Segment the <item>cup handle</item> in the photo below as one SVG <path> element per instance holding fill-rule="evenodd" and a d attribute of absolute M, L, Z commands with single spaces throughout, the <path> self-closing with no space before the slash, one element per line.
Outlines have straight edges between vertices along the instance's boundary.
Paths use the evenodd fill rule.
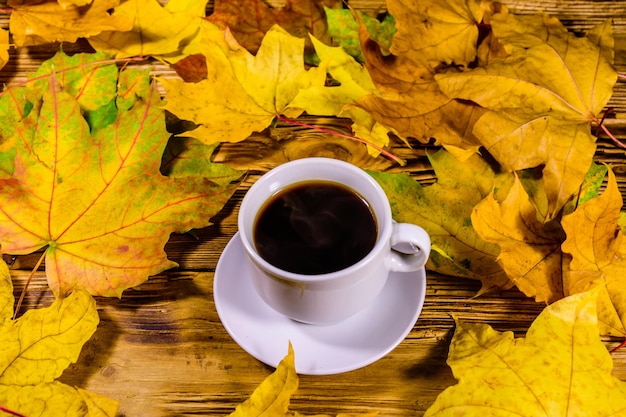
<path fill-rule="evenodd" d="M 424 267 L 429 257 L 431 244 L 429 236 L 425 230 L 417 225 L 406 223 L 398 223 L 394 222 L 392 226 L 390 264 L 390 270 L 400 272 L 412 272 Z"/>

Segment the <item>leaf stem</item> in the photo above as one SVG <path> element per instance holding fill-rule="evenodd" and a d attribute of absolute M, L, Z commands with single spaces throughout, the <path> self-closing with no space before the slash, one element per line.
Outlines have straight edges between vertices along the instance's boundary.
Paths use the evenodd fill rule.
<path fill-rule="evenodd" d="M 626 149 L 626 145 L 622 142 L 615 136 L 613 134 L 604 124 L 600 124 L 599 126 L 606 135 L 613 141 L 615 145 L 619 147 L 619 148 Z"/>
<path fill-rule="evenodd" d="M 39 268 L 43 261 L 45 257 L 45 251 L 44 251 L 36 264 L 29 275 L 24 287 L 21 293 L 16 306 L 14 312 L 12 319 L 15 320 L 18 314 L 20 309 L 28 287 L 34 275 Z"/>
<path fill-rule="evenodd" d="M 389 159 L 397 163 L 403 167 L 407 162 L 381 147 L 366 140 L 353 135 L 344 134 L 340 132 L 301 122 L 287 118 L 281 115 L 277 115 L 278 119 L 284 122 L 292 125 L 304 127 L 318 131 L 323 133 L 356 141 L 370 146 L 385 156 Z"/>
<path fill-rule="evenodd" d="M 15 411 L 9 409 L 1 405 L 0 406 L 0 412 L 3 412 L 8 414 L 12 416 L 19 417 L 26 417 L 26 416 L 22 414 Z"/>
<path fill-rule="evenodd" d="M 620 344 L 609 351 L 610 354 L 612 354 L 616 352 L 625 346 L 626 346 L 626 338 L 625 340 L 620 343 Z"/>

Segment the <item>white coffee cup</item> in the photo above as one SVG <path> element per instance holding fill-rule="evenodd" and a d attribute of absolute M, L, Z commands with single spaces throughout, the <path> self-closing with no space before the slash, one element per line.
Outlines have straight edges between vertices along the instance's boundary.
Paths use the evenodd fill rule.
<path fill-rule="evenodd" d="M 388 200 L 381 186 L 365 171 L 349 163 L 334 159 L 313 157 L 291 161 L 277 167 L 264 175 L 249 189 L 242 202 L 238 218 L 238 227 L 250 269 L 253 285 L 260 296 L 271 308 L 296 321 L 313 324 L 329 324 L 338 322 L 352 316 L 372 303 L 385 285 L 391 271 L 407 272 L 416 271 L 424 267 L 430 252 L 430 237 L 419 225 L 393 222 Z M 339 183 L 352 189 L 368 202 L 377 222 L 378 235 L 372 250 L 358 262 L 339 271 L 314 275 L 299 274 L 283 270 L 271 264 L 262 258 L 255 248 L 253 232 L 257 215 L 271 197 L 281 190 L 294 183 L 319 180 Z M 392 248 L 409 247 L 414 248 L 413 253 L 402 253 Z M 410 277 L 394 278 L 395 279 L 412 279 Z"/>

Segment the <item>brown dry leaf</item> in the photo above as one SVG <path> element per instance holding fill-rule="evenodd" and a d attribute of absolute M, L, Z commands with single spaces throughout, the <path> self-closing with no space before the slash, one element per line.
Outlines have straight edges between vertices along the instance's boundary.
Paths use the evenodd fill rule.
<path fill-rule="evenodd" d="M 17 47 L 36 45 L 54 42 L 75 42 L 78 38 L 94 36 L 104 31 L 126 31 L 131 29 L 134 21 L 125 16 L 113 16 L 108 12 L 119 5 L 120 0 L 95 0 L 88 6 L 79 6 L 72 4 L 60 4 L 55 0 L 45 0 L 43 1 L 9 1 L 9 5 L 13 8 L 10 18 L 10 31 Z"/>
<path fill-rule="evenodd" d="M 623 202 L 614 174 L 610 169 L 607 187 L 602 195 L 583 204 L 573 213 L 564 217 L 561 223 L 568 236 L 562 246 L 563 251 L 571 255 L 572 259 L 566 272 L 566 293 L 572 294 L 585 291 L 593 285 L 599 283 L 601 289 L 598 301 L 600 329 L 602 334 L 626 337 L 626 294 L 623 290 L 626 286 L 626 238 L 618 223 Z"/>
<path fill-rule="evenodd" d="M 450 97 L 470 100 L 489 110 L 474 124 L 473 133 L 506 170 L 518 170 L 543 166 L 543 178 L 549 206 L 545 221 L 553 219 L 576 192 L 584 178 L 595 151 L 595 139 L 591 134 L 591 123 L 598 123 L 599 116 L 611 95 L 618 75 L 612 65 L 612 49 L 613 43 L 611 23 L 607 22 L 595 28 L 584 37 L 578 37 L 568 32 L 558 20 L 544 15 L 524 16 L 502 14 L 491 17 L 493 32 L 509 54 L 506 58 L 495 60 L 485 67 L 459 73 L 439 74 L 437 78 L 440 87 Z"/>
<path fill-rule="evenodd" d="M 518 177 L 506 198 L 500 203 L 492 194 L 488 196 L 475 207 L 471 217 L 473 226 L 480 237 L 488 242 L 498 244 L 501 250 L 498 261 L 508 276 L 522 292 L 540 302 L 552 303 L 564 296 L 562 277 L 562 261 L 561 244 L 565 236 L 559 225 L 553 222 L 543 223 L 537 219 L 537 210 L 530 200 Z"/>
<path fill-rule="evenodd" d="M 497 332 L 487 325 L 467 323 L 457 320 L 457 327 L 450 348 L 448 363 L 458 383 L 440 394 L 433 405 L 426 412 L 424 417 L 511 417 L 565 417 L 570 416 L 600 417 L 619 416 L 626 414 L 626 383 L 612 376 L 613 360 L 598 336 L 596 309 L 597 291 L 590 291 L 569 297 L 549 306 L 536 318 L 524 338 L 515 338 L 512 332 Z"/>
<path fill-rule="evenodd" d="M 229 28 L 239 43 L 250 52 L 256 53 L 261 44 L 266 32 L 276 25 L 280 26 L 292 35 L 309 40 L 307 35 L 311 34 L 325 43 L 330 44 L 330 37 L 327 33 L 327 25 L 324 12 L 324 7 L 334 8 L 341 7 L 341 0 L 287 0 L 284 7 L 278 8 L 271 7 L 265 0 L 216 0 L 214 4 L 214 12 L 206 19 L 224 29 Z M 254 13 L 249 12 L 254 9 Z"/>

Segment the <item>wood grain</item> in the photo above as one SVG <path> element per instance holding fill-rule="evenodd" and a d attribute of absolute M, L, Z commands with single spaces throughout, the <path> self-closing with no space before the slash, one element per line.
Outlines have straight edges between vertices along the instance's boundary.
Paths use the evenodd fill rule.
<path fill-rule="evenodd" d="M 155 416 L 227 415 L 273 370 L 250 356 L 234 343 L 221 324 L 214 305 L 212 287 L 215 268 L 222 251 L 235 232 L 238 207 L 247 189 L 260 175 L 283 162 L 308 156 L 329 156 L 345 160 L 365 168 L 391 172 L 407 172 L 423 184 L 432 184 L 436 179 L 425 155 L 437 148 L 413 142 L 408 146 L 402 142 L 392 143 L 392 151 L 408 162 L 403 168 L 383 158 L 371 158 L 362 145 L 319 131 L 280 123 L 238 144 L 222 144 L 214 157 L 215 161 L 248 171 L 246 178 L 231 200 L 213 220 L 213 226 L 184 235 L 173 235 L 166 248 L 169 258 L 180 264 L 178 268 L 151 278 L 138 288 L 126 291 L 121 299 L 97 299 L 101 323 L 95 335 L 86 345 L 79 360 L 63 374 L 62 381 L 118 399 L 121 403 L 120 416 L 132 417 Z M 359 370 L 332 376 L 301 376 L 299 389 L 292 401 L 292 409 L 306 414 L 379 411 L 381 416 L 421 416 L 441 391 L 456 382 L 445 362 L 453 325 L 452 314 L 467 320 L 487 323 L 501 331 L 512 331 L 521 337 L 543 307 L 514 289 L 475 297 L 480 286 L 478 282 L 428 273 L 427 294 L 422 314 L 409 335 L 396 349 L 379 361 Z M 626 1 L 553 1 L 525 0 L 504 2 L 515 13 L 535 13 L 541 9 L 559 18 L 573 31 L 584 31 L 607 18 L 613 18 L 616 41 L 616 68 L 626 73 Z M 0 83 L 11 84 L 22 82 L 47 58 L 53 55 L 57 45 L 12 51 L 9 63 L 0 73 Z M 623 152 L 602 136 L 598 142 L 597 161 L 611 163 L 617 175 L 622 193 L 626 196 L 626 163 Z M 626 83 L 617 84 L 610 104 L 616 111 L 607 124 L 619 137 L 626 138 Z M 41 269 L 30 282 L 22 310 L 47 305 L 53 300 Z M 11 259 L 16 296 L 21 293 L 30 271 L 41 254 L 32 254 Z M 347 132 L 344 120 L 309 117 L 305 121 L 323 128 Z M 349 3 L 374 15 L 384 10 L 384 0 L 360 0 Z M 616 377 L 626 380 L 626 349 L 613 354 Z M 151 62 L 154 74 L 167 77 L 173 76 L 172 70 Z M 63 46 L 67 53 L 84 50 L 85 44 Z M 8 28 L 8 15 L 0 17 L 0 27 Z M 615 346 L 618 340 L 604 339 L 608 348 Z"/>

